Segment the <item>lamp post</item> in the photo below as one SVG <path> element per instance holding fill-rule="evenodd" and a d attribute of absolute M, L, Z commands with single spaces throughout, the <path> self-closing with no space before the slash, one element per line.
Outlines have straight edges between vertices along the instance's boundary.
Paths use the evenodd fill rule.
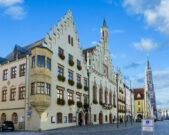
<path fill-rule="evenodd" d="M 125 128 L 127 126 L 126 119 L 126 86 L 127 88 L 126 84 L 124 84 L 125 88 Z M 125 80 L 125 82 L 126 82 L 126 81 Z"/>
<path fill-rule="evenodd" d="M 131 90 L 130 95 L 131 107 L 131 126 L 132 124 L 132 116 L 133 118 L 132 113 L 132 96 L 131 92 L 132 94 L 131 83 L 131 79 L 130 82 L 130 92 Z"/>

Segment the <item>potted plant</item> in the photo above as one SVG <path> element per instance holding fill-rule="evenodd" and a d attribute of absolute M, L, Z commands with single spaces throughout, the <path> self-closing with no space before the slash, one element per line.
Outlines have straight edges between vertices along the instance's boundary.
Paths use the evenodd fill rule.
<path fill-rule="evenodd" d="M 74 85 L 74 81 L 70 79 L 68 81 L 69 85 L 73 86 Z"/>
<path fill-rule="evenodd" d="M 77 107 L 80 108 L 82 107 L 82 102 L 81 101 L 77 101 Z"/>
<path fill-rule="evenodd" d="M 84 90 L 87 91 L 88 91 L 88 87 L 86 86 L 84 86 Z"/>
<path fill-rule="evenodd" d="M 58 54 L 61 59 L 64 60 L 65 58 L 64 54 L 62 53 L 63 54 L 60 53 Z"/>
<path fill-rule="evenodd" d="M 69 106 L 74 105 L 74 100 L 69 99 L 68 102 L 68 104 Z"/>
<path fill-rule="evenodd" d="M 65 105 L 65 100 L 63 99 L 58 98 L 57 100 L 57 104 L 61 105 Z"/>
<path fill-rule="evenodd" d="M 82 68 L 82 66 L 81 65 L 77 65 L 78 70 L 81 70 Z"/>
<path fill-rule="evenodd" d="M 82 84 L 81 83 L 77 83 L 77 88 L 80 89 L 82 88 Z"/>
<path fill-rule="evenodd" d="M 65 77 L 60 75 L 58 75 L 58 80 L 64 82 L 65 81 Z"/>
<path fill-rule="evenodd" d="M 88 103 L 84 103 L 84 108 L 89 108 L 89 104 Z"/>
<path fill-rule="evenodd" d="M 93 100 L 94 105 L 95 104 L 98 104 L 97 100 Z"/>
<path fill-rule="evenodd" d="M 100 105 L 103 105 L 103 103 L 100 99 L 100 103 L 99 101 Z"/>
<path fill-rule="evenodd" d="M 69 60 L 69 65 L 72 66 L 74 65 L 74 61 L 73 60 Z"/>

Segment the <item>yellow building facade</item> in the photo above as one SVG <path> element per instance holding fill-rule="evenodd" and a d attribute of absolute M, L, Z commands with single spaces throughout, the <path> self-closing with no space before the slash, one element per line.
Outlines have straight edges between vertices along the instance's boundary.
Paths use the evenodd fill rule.
<path fill-rule="evenodd" d="M 147 96 L 146 92 L 144 88 L 140 88 L 138 89 L 134 89 L 134 100 L 135 110 L 134 115 L 135 113 L 135 119 L 138 120 L 146 118 L 148 118 L 147 107 Z"/>

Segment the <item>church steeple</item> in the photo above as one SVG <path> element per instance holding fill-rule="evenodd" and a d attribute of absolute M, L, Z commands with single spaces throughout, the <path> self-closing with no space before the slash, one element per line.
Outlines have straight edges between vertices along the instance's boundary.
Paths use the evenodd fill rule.
<path fill-rule="evenodd" d="M 147 55 L 147 69 L 151 69 L 149 59 Z"/>
<path fill-rule="evenodd" d="M 101 29 L 101 40 L 105 41 L 103 42 L 108 42 L 108 27 L 105 19 L 104 18 L 103 23 Z"/>

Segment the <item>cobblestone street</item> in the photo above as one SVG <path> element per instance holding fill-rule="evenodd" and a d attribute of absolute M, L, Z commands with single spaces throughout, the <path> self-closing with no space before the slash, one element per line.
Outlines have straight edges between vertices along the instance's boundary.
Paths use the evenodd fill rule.
<path fill-rule="evenodd" d="M 126 129 L 125 126 L 126 125 L 119 125 L 119 129 L 117 129 L 116 124 L 108 125 L 97 125 L 91 126 L 73 127 L 65 128 L 53 130 L 48 131 L 36 132 L 8 132 L 0 133 L 0 134 L 5 135 L 113 135 L 111 134 L 118 135 L 141 135 L 141 124 L 139 123 L 135 123 L 131 128 L 131 124 L 129 122 Z M 169 128 L 168 130 L 169 125 L 169 121 L 163 121 L 161 122 L 156 122 L 155 125 L 155 135 L 169 135 Z M 145 131 L 143 135 L 152 135 L 152 133 L 147 133 Z"/>

